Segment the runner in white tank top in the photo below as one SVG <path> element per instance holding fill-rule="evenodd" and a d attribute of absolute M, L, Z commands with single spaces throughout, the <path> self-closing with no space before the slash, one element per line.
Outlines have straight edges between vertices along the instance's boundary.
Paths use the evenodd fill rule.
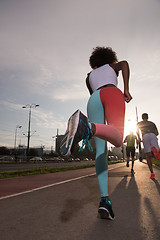
<path fill-rule="evenodd" d="M 108 84 L 112 84 L 116 87 L 118 82 L 116 72 L 114 70 L 109 64 L 106 64 L 102 66 L 93 70 L 90 74 L 89 77 L 89 83 L 93 91 L 94 92 L 101 87 L 106 85 Z"/>
<path fill-rule="evenodd" d="M 148 115 L 147 113 L 143 113 L 142 116 L 143 121 L 137 123 L 137 132 L 139 128 L 140 129 L 142 134 L 142 138 L 144 147 L 144 149 L 146 156 L 147 163 L 150 170 L 151 174 L 150 178 L 153 179 L 155 178 L 155 174 L 153 172 L 152 161 L 152 155 L 151 151 L 153 151 L 154 155 L 157 160 L 160 160 L 160 156 L 159 151 L 158 141 L 157 137 L 159 133 L 158 134 L 158 130 L 156 126 L 153 122 L 149 121 L 148 120 Z"/>

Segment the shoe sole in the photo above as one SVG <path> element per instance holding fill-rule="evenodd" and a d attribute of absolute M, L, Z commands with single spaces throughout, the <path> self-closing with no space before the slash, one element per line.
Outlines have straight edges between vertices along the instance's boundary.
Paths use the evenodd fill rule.
<path fill-rule="evenodd" d="M 100 215 L 101 219 L 105 219 L 114 220 L 114 219 L 110 214 L 108 210 L 106 208 L 100 207 L 98 211 L 99 215 Z"/>
<path fill-rule="evenodd" d="M 69 118 L 68 123 L 68 125 L 67 130 L 63 139 L 60 144 L 60 154 L 65 157 L 69 157 L 71 154 L 71 150 L 75 135 L 76 134 L 79 122 L 80 114 L 80 110 L 78 110 Z"/>

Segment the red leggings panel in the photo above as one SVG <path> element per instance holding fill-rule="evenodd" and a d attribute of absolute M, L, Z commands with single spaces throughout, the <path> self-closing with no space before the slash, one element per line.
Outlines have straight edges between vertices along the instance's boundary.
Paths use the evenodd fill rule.
<path fill-rule="evenodd" d="M 105 118 L 107 122 L 107 124 L 112 126 L 117 129 L 120 133 L 122 138 L 123 138 L 124 128 L 124 124 L 125 108 L 125 104 L 124 95 L 121 91 L 121 90 L 115 87 L 105 87 L 107 88 L 102 88 L 100 91 L 100 96 L 102 104 L 104 108 L 105 114 Z"/>

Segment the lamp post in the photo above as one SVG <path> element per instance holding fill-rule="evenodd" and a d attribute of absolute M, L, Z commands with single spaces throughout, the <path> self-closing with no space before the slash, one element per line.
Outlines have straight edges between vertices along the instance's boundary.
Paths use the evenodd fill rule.
<path fill-rule="evenodd" d="M 16 143 L 17 133 L 17 129 L 23 127 L 19 125 L 17 125 L 15 131 L 15 136 L 14 149 L 16 152 Z"/>
<path fill-rule="evenodd" d="M 59 135 L 58 131 L 58 127 L 57 129 L 57 133 L 56 136 L 51 137 L 55 140 L 55 152 L 58 152 L 57 147 L 57 139 Z"/>
<path fill-rule="evenodd" d="M 28 136 L 27 147 L 27 157 L 29 153 L 30 136 L 30 132 L 31 120 L 31 109 L 34 108 L 38 107 L 40 105 L 36 104 L 28 104 L 24 106 L 21 107 L 24 108 L 29 108 L 29 117 L 28 130 L 28 134 L 27 138 Z"/>

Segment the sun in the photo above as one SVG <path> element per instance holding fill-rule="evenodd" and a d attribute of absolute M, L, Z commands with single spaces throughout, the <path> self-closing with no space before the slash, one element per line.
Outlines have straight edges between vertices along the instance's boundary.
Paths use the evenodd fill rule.
<path fill-rule="evenodd" d="M 124 134 L 125 136 L 129 134 L 131 133 L 129 132 L 134 132 L 132 133 L 136 134 L 136 121 L 129 119 L 126 121 L 125 120 L 124 130 Z"/>

